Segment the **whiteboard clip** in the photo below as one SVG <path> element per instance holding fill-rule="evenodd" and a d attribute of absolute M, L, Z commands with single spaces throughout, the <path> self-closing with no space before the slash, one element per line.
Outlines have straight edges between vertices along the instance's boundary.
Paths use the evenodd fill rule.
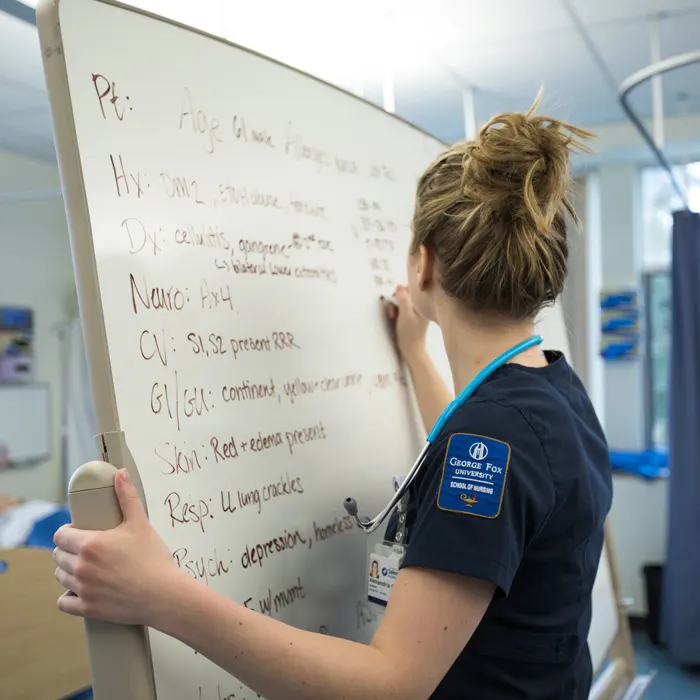
<path fill-rule="evenodd" d="M 136 488 L 147 514 L 148 514 L 146 501 L 143 487 L 139 472 L 131 452 L 129 448 L 123 431 L 113 431 L 100 433 L 95 438 L 97 444 L 97 448 L 102 460 L 112 465 L 118 469 L 125 468 L 128 472 L 130 479 Z"/>

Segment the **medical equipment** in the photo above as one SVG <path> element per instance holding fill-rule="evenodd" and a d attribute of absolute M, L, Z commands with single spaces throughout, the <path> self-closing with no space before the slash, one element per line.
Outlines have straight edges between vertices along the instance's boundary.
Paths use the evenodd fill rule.
<path fill-rule="evenodd" d="M 374 532 L 399 503 L 423 465 L 428 451 L 431 445 L 439 436 L 447 422 L 458 408 L 464 404 L 489 375 L 518 355 L 532 347 L 541 344 L 544 339 L 540 336 L 534 336 L 514 346 L 493 360 L 477 374 L 452 402 L 447 406 L 439 417 L 429 434 L 425 444 L 413 466 L 389 502 L 374 519 L 358 516 L 358 506 L 356 500 L 350 497 L 345 499 L 344 507 L 349 516 L 354 517 L 355 524 L 368 534 Z"/>

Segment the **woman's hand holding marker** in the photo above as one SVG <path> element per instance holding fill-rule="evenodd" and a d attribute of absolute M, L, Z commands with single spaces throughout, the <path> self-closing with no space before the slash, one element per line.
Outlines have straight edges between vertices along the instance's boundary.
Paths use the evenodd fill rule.
<path fill-rule="evenodd" d="M 382 297 L 387 318 L 390 322 L 397 347 L 402 357 L 409 365 L 425 352 L 428 321 L 417 313 L 411 301 L 407 287 L 399 285 L 395 290 L 393 298 Z"/>

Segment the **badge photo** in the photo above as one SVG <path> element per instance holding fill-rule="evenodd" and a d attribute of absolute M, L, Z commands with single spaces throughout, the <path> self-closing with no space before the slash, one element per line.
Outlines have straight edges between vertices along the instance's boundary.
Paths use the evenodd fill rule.
<path fill-rule="evenodd" d="M 403 557 L 403 547 L 394 543 L 385 542 L 376 545 L 375 550 L 369 554 L 368 586 L 367 584 L 368 601 L 382 607 L 386 607 Z"/>

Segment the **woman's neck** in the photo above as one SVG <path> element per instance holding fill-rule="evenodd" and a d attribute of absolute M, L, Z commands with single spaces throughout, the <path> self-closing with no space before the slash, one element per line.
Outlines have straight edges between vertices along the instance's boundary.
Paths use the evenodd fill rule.
<path fill-rule="evenodd" d="M 436 319 L 441 328 L 446 351 L 453 377 L 455 393 L 457 394 L 491 361 L 517 344 L 534 335 L 534 323 L 530 320 L 516 322 L 505 320 L 479 318 L 455 308 L 449 304 L 439 310 Z M 513 358 L 510 362 L 532 367 L 542 367 L 548 365 L 541 346 L 534 346 Z"/>

